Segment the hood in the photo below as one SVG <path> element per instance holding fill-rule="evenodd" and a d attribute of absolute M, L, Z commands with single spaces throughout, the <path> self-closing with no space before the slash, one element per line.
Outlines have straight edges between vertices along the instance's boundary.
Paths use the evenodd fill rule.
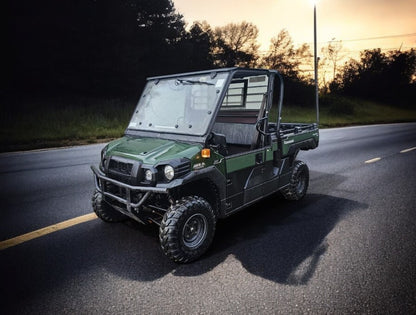
<path fill-rule="evenodd" d="M 106 156 L 118 156 L 139 161 L 145 164 L 154 165 L 160 162 L 175 159 L 186 158 L 190 159 L 200 152 L 202 148 L 201 145 L 178 142 L 163 139 L 153 138 L 141 138 L 123 137 L 109 143 L 107 149 Z"/>

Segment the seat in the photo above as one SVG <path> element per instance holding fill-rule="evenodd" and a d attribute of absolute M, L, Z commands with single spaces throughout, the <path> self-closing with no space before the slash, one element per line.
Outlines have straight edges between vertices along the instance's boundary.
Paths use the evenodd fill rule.
<path fill-rule="evenodd" d="M 251 145 L 253 141 L 253 136 L 256 130 L 255 125 L 251 124 L 235 123 L 224 123 L 216 122 L 214 125 L 213 132 L 224 135 L 226 139 L 226 143 L 229 144 L 247 145 Z"/>

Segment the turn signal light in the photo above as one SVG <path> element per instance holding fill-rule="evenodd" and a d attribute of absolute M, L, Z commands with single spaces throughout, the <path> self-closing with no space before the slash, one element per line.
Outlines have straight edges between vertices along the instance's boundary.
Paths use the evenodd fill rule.
<path fill-rule="evenodd" d="M 202 157 L 205 158 L 210 158 L 210 149 L 206 148 L 204 149 L 202 149 L 201 154 Z"/>

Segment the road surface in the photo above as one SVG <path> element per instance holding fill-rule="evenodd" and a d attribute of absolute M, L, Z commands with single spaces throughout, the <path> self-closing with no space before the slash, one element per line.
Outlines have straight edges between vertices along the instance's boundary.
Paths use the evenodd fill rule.
<path fill-rule="evenodd" d="M 209 313 L 214 314 L 287 313 L 416 313 L 416 123 L 321 130 L 320 148 L 298 155 L 309 165 L 311 176 L 308 195 L 300 202 L 289 202 L 274 196 L 219 223 L 212 248 L 201 260 L 187 265 L 176 265 L 163 256 L 158 247 L 157 228 L 141 226 L 131 221 L 121 224 L 107 224 L 90 216 L 93 181 L 89 165 L 98 161 L 103 144 L 34 152 L 0 154 L 0 199 L 1 203 L 0 244 L 30 232 L 49 227 L 48 233 L 38 233 L 36 237 L 0 250 L 0 308 L 3 314 L 102 314 L 109 313 L 136 314 Z M 75 218 L 73 226 L 54 225 Z M 90 218 L 86 222 L 76 219 L 86 215 Z"/>

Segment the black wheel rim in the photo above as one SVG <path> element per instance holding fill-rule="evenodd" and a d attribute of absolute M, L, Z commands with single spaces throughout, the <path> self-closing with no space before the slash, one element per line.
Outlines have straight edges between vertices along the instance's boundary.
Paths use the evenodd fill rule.
<path fill-rule="evenodd" d="M 193 215 L 185 221 L 184 227 L 182 233 L 182 237 L 184 245 L 192 249 L 199 247 L 205 239 L 207 234 L 207 222 L 206 217 L 199 213 Z"/>
<path fill-rule="evenodd" d="M 298 176 L 297 178 L 296 191 L 298 195 L 302 195 L 305 189 L 306 183 L 306 178 L 303 172 L 301 172 Z"/>

